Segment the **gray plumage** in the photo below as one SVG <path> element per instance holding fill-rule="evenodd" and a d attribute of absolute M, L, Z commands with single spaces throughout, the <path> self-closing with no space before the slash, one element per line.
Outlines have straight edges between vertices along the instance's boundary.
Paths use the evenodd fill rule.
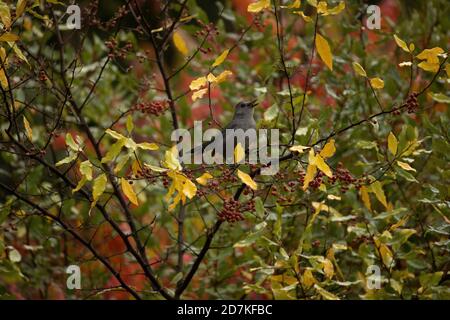
<path fill-rule="evenodd" d="M 254 108 L 256 105 L 256 100 L 248 102 L 240 102 L 236 105 L 233 117 L 229 124 L 224 127 L 221 131 L 221 133 L 223 140 L 223 153 L 227 152 L 226 151 L 226 142 L 234 136 L 227 133 L 226 129 L 241 129 L 244 131 L 251 129 L 256 129 L 256 122 L 254 118 Z M 204 143 L 201 147 L 197 147 L 191 150 L 191 154 L 196 154 L 205 150 L 205 148 L 218 138 L 216 135 L 212 140 Z M 245 141 L 248 150 L 248 145 L 254 141 Z M 233 142 L 233 146 L 237 144 L 236 139 Z"/>

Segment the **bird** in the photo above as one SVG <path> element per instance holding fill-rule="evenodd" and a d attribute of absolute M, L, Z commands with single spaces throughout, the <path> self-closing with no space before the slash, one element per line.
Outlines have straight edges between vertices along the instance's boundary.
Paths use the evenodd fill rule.
<path fill-rule="evenodd" d="M 250 101 L 241 101 L 235 105 L 233 118 L 227 125 L 223 127 L 219 134 L 215 136 L 211 141 L 206 141 L 200 146 L 194 147 L 190 152 L 191 155 L 195 155 L 200 153 L 207 152 L 214 148 L 213 142 L 220 140 L 223 141 L 222 157 L 226 152 L 226 144 L 232 143 L 234 149 L 238 141 L 235 135 L 226 129 L 231 129 L 235 130 L 242 129 L 244 132 L 250 129 L 256 130 L 256 122 L 254 118 L 254 109 L 257 104 L 257 99 Z M 251 145 L 257 141 L 250 141 L 246 138 L 244 150 L 247 154 Z M 215 157 L 214 149 L 211 156 Z M 234 141 L 230 141 L 230 139 L 234 139 Z"/>

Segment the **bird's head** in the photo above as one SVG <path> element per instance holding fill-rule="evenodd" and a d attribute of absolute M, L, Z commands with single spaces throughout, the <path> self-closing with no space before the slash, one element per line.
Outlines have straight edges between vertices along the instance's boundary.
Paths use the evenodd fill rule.
<path fill-rule="evenodd" d="M 254 107 L 257 105 L 256 99 L 249 102 L 247 102 L 243 101 L 238 103 L 235 107 L 235 115 L 241 116 L 245 116 L 247 115 L 252 116 L 253 114 Z"/>

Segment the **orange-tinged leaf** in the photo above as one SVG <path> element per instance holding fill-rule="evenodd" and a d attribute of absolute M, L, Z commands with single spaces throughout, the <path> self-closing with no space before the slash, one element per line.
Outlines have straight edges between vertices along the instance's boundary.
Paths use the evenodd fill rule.
<path fill-rule="evenodd" d="M 246 173 L 243 172 L 238 169 L 237 171 L 238 176 L 241 181 L 252 189 L 255 190 L 257 190 L 257 185 L 255 181 Z"/>
<path fill-rule="evenodd" d="M 255 2 L 248 5 L 247 11 L 249 12 L 256 13 L 261 11 L 262 10 L 270 7 L 270 0 L 259 0 Z"/>
<path fill-rule="evenodd" d="M 327 278 L 330 279 L 333 277 L 334 273 L 334 267 L 332 263 L 329 259 L 324 259 L 323 264 L 323 270 Z"/>
<path fill-rule="evenodd" d="M 317 34 L 315 43 L 317 51 L 322 60 L 327 66 L 330 70 L 333 70 L 333 66 L 332 55 L 330 47 L 327 40 L 319 34 Z"/>
<path fill-rule="evenodd" d="M 366 186 L 361 186 L 360 191 L 360 195 L 363 202 L 367 209 L 370 211 L 372 210 L 371 207 L 370 197 L 369 194 L 368 190 Z"/>
<path fill-rule="evenodd" d="M 382 89 L 384 86 L 384 81 L 381 79 L 377 77 L 373 78 L 371 78 L 370 81 L 371 86 L 375 89 Z"/>
<path fill-rule="evenodd" d="M 27 0 L 18 0 L 16 7 L 16 18 L 19 18 L 24 12 L 26 8 L 27 2 Z"/>
<path fill-rule="evenodd" d="M 0 41 L 13 42 L 18 41 L 20 38 L 16 35 L 12 33 L 5 33 L 1 35 L 0 36 Z"/>
<path fill-rule="evenodd" d="M 132 203 L 137 206 L 139 205 L 139 203 L 136 195 L 131 184 L 125 179 L 123 178 L 121 178 L 121 186 L 122 190 L 125 195 L 130 201 Z"/>
<path fill-rule="evenodd" d="M 335 145 L 335 141 L 336 140 L 332 139 L 330 141 L 326 143 L 326 144 L 323 148 L 320 153 L 320 156 L 325 159 L 332 157 L 336 151 Z"/>
<path fill-rule="evenodd" d="M 173 35 L 173 39 L 175 47 L 177 48 L 179 52 L 186 56 L 188 55 L 189 51 L 188 49 L 185 41 L 181 35 L 180 32 L 176 31 L 175 31 Z"/>
<path fill-rule="evenodd" d="M 229 49 L 227 49 L 224 51 L 217 57 L 212 65 L 212 67 L 214 67 L 218 66 L 224 62 L 228 55 L 229 51 Z"/>

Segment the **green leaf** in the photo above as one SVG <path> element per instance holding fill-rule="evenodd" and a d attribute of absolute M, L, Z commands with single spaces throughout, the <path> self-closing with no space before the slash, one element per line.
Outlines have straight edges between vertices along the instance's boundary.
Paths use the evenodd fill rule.
<path fill-rule="evenodd" d="M 76 153 L 71 153 L 69 156 L 61 160 L 55 164 L 56 167 L 61 166 L 61 165 L 69 163 L 75 160 L 78 156 L 78 154 Z"/>
<path fill-rule="evenodd" d="M 131 134 L 134 128 L 133 119 L 131 115 L 128 115 L 126 123 L 126 127 L 129 134 Z"/>
<path fill-rule="evenodd" d="M 92 192 L 94 203 L 96 203 L 101 195 L 103 194 L 106 188 L 107 178 L 106 174 L 101 174 L 94 180 L 93 187 L 93 192 Z"/>
<path fill-rule="evenodd" d="M 101 161 L 102 163 L 106 163 L 111 161 L 116 158 L 121 151 L 123 147 L 126 143 L 128 139 L 126 138 L 124 138 L 119 140 L 111 146 L 105 157 L 103 157 Z"/>
<path fill-rule="evenodd" d="M 445 103 L 450 104 L 450 97 L 447 96 L 441 93 L 429 93 L 429 94 L 432 98 L 434 100 L 437 102 L 441 103 Z"/>
<path fill-rule="evenodd" d="M 69 132 L 68 134 L 67 132 L 65 140 L 67 146 L 71 149 L 76 152 L 81 151 L 81 149 L 79 145 L 74 141 L 72 136 Z"/>

